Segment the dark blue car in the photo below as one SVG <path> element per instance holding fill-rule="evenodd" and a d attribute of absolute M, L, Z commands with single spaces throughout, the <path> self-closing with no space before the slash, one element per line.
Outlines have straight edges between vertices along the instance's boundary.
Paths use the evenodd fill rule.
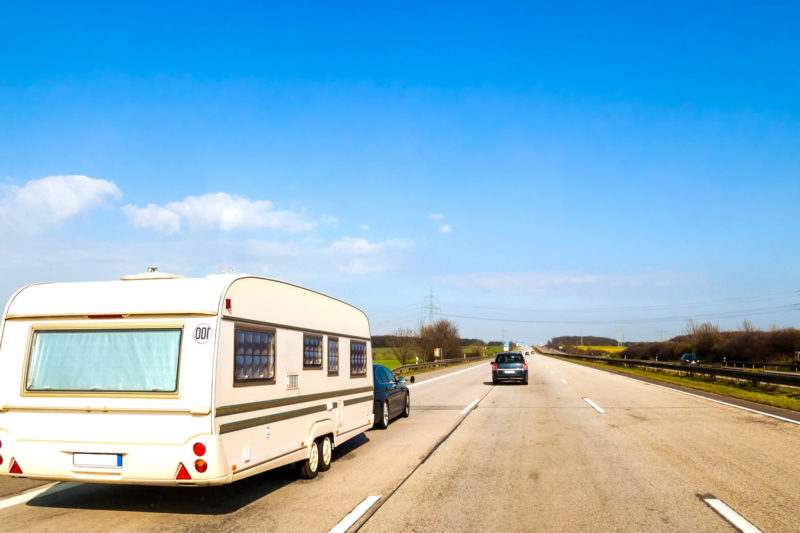
<path fill-rule="evenodd" d="M 379 364 L 373 364 L 374 400 L 374 428 L 387 429 L 390 419 L 400 415 L 407 418 L 410 413 L 410 390 L 406 387 L 404 378 L 396 378 L 388 368 Z"/>

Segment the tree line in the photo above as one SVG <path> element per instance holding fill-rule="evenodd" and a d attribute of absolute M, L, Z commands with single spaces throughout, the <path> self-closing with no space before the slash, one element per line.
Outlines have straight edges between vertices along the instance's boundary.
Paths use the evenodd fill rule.
<path fill-rule="evenodd" d="M 635 343 L 619 355 L 633 359 L 668 361 L 678 360 L 684 353 L 695 353 L 701 360 L 713 363 L 725 361 L 738 361 L 780 363 L 793 362 L 796 352 L 800 351 L 800 330 L 793 328 L 773 328 L 769 331 L 762 331 L 756 328 L 748 320 L 744 321 L 740 329 L 735 331 L 720 331 L 719 327 L 710 323 L 697 323 L 690 320 L 687 324 L 685 333 L 663 342 L 655 342 Z"/>

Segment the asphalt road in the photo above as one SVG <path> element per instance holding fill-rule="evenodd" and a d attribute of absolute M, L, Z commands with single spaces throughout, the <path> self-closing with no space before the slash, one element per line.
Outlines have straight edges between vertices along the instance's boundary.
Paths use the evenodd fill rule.
<path fill-rule="evenodd" d="M 394 420 L 387 431 L 373 430 L 336 450 L 332 469 L 311 481 L 298 480 L 289 469 L 276 470 L 226 487 L 178 489 L 62 483 L 26 503 L 1 508 L 10 493 L 29 488 L 22 480 L 0 480 L 0 530 L 73 531 L 328 531 L 369 496 L 381 497 L 353 526 L 368 531 L 731 531 L 735 529 L 703 500 L 714 496 L 762 531 L 800 531 L 800 460 L 800 426 L 703 400 L 606 372 L 540 356 L 530 358 L 530 385 L 492 385 L 487 362 L 428 374 L 412 387 L 412 417 Z M 481 400 L 474 409 L 463 412 L 475 399 Z M 606 412 L 597 411 L 584 398 L 588 398 Z"/>

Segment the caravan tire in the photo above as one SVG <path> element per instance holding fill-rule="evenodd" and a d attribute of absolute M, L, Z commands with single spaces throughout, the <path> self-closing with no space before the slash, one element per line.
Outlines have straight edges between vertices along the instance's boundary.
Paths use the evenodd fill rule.
<path fill-rule="evenodd" d="M 318 439 L 319 453 L 319 471 L 323 472 L 329 470 L 331 466 L 333 457 L 332 456 L 333 448 L 331 440 L 329 436 L 325 436 Z"/>
<path fill-rule="evenodd" d="M 302 462 L 300 469 L 299 476 L 304 479 L 312 479 L 317 476 L 320 464 L 320 458 L 319 447 L 316 441 L 310 443 L 309 458 Z"/>

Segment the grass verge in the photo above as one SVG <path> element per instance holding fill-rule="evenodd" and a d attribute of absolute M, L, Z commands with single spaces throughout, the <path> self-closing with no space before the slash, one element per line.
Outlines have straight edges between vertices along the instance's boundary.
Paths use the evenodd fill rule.
<path fill-rule="evenodd" d="M 800 390 L 768 384 L 753 385 L 752 383 L 718 377 L 713 380 L 706 376 L 698 376 L 694 377 L 679 375 L 669 371 L 660 369 L 628 368 L 591 361 L 585 361 L 567 358 L 557 357 L 558 358 L 570 362 L 612 371 L 617 373 L 630 375 L 682 386 L 698 390 L 772 406 L 796 411 L 800 411 Z"/>

